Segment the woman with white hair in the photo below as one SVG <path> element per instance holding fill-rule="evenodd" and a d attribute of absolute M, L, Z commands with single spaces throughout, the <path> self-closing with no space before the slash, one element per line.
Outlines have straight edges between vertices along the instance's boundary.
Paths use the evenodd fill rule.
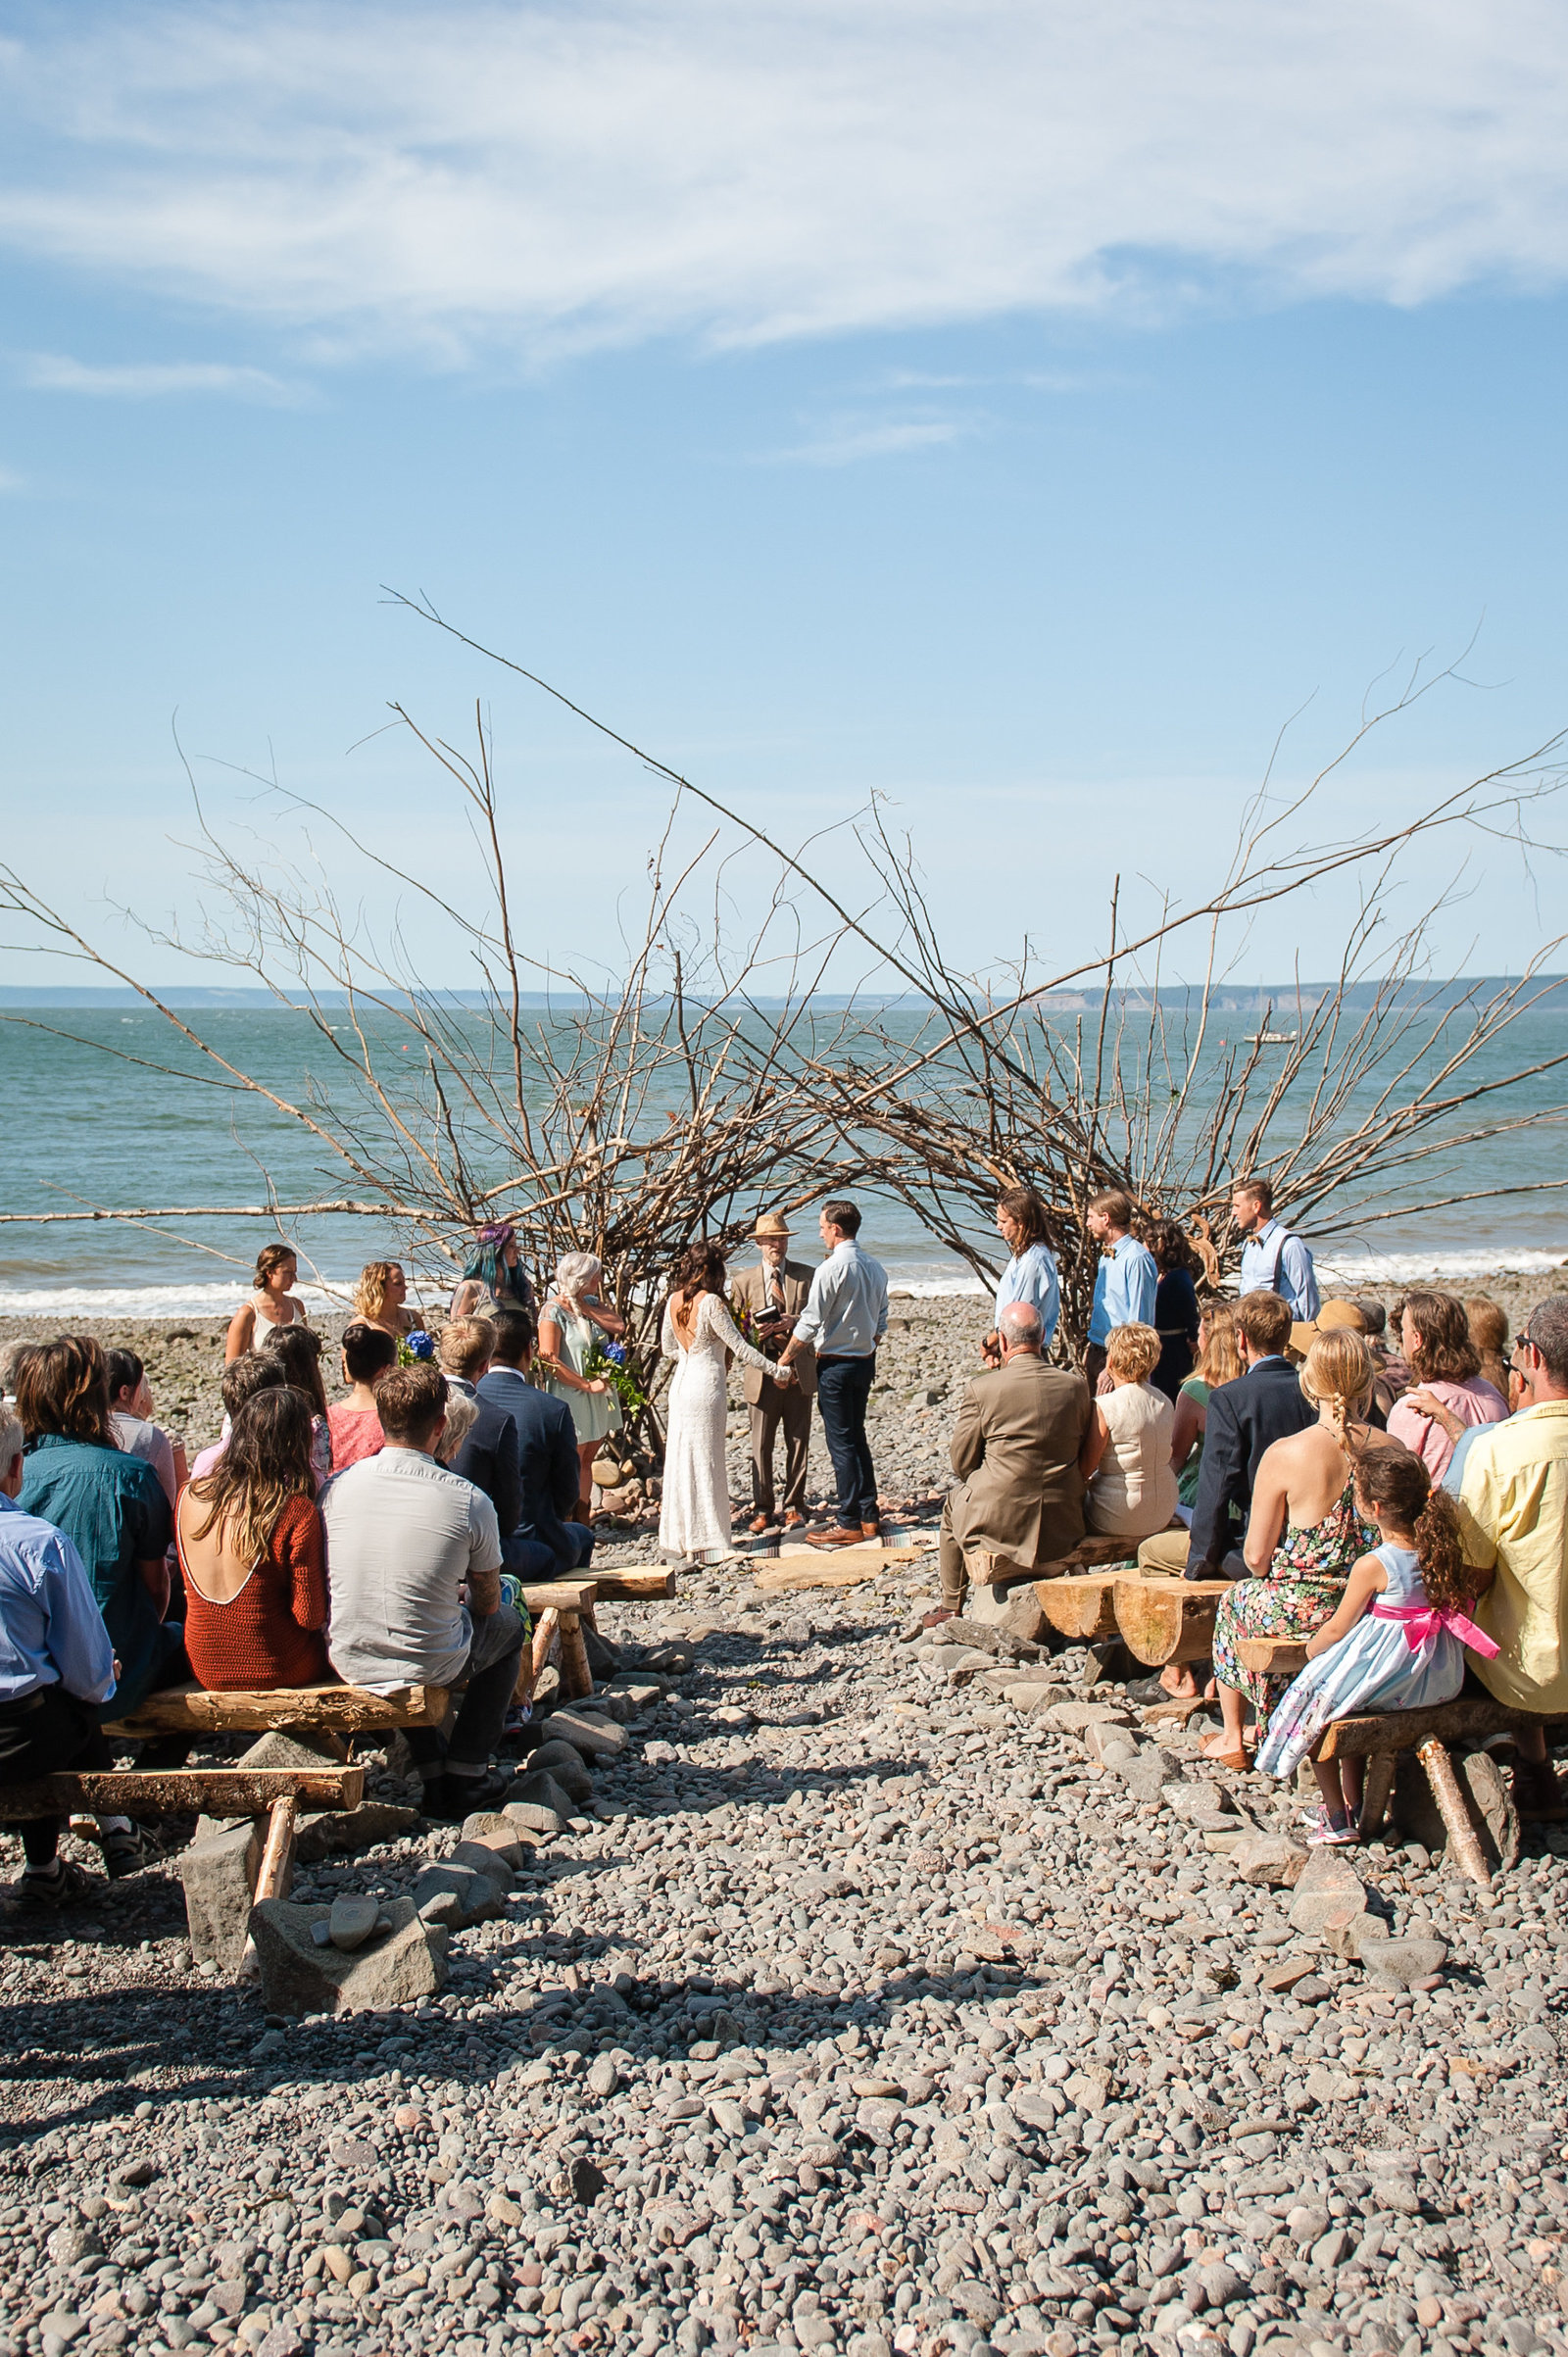
<path fill-rule="evenodd" d="M 543 1380 L 540 1387 L 566 1401 L 572 1415 L 579 1456 L 579 1497 L 575 1520 L 588 1525 L 592 1519 L 592 1465 L 604 1438 L 622 1423 L 617 1398 L 603 1378 L 589 1378 L 583 1371 L 599 1339 L 617 1339 L 625 1332 L 625 1320 L 600 1298 L 603 1264 L 593 1252 L 575 1252 L 564 1254 L 557 1267 L 551 1293 L 540 1313 L 536 1369 Z"/>

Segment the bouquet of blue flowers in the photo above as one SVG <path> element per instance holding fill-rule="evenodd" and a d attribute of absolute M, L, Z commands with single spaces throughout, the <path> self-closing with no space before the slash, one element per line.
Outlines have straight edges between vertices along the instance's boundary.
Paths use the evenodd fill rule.
<path fill-rule="evenodd" d="M 433 1360 L 436 1354 L 435 1339 L 424 1329 L 415 1329 L 399 1341 L 397 1362 L 401 1367 Z"/>
<path fill-rule="evenodd" d="M 624 1344 L 614 1340 L 595 1340 L 584 1368 L 585 1378 L 589 1381 L 603 1379 L 616 1396 L 625 1414 L 634 1415 L 649 1405 L 649 1400 L 630 1365 L 628 1351 Z"/>

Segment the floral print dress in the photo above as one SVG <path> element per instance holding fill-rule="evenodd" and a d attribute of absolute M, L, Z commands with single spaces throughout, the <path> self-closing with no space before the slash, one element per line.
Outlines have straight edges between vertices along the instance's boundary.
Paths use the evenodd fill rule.
<path fill-rule="evenodd" d="M 1377 1547 L 1380 1535 L 1355 1513 L 1351 1478 L 1327 1516 L 1313 1526 L 1288 1524 L 1265 1575 L 1238 1582 L 1218 1603 L 1211 1652 L 1218 1682 L 1249 1696 L 1254 1706 L 1259 1736 L 1266 1730 L 1271 1709 L 1292 1682 L 1291 1678 L 1249 1671 L 1241 1662 L 1236 1647 L 1243 1638 L 1309 1638 L 1334 1615 L 1354 1562 Z"/>

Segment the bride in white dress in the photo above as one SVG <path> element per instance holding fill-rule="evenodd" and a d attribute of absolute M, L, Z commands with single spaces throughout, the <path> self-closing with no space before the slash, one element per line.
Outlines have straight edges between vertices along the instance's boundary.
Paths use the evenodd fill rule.
<path fill-rule="evenodd" d="M 669 1394 L 659 1542 L 662 1553 L 707 1560 L 733 1554 L 732 1516 L 725 1457 L 726 1353 L 785 1387 L 795 1380 L 791 1372 L 764 1357 L 741 1337 L 722 1298 L 726 1264 L 715 1246 L 697 1245 L 681 1257 L 663 1312 L 661 1351 L 674 1363 Z"/>

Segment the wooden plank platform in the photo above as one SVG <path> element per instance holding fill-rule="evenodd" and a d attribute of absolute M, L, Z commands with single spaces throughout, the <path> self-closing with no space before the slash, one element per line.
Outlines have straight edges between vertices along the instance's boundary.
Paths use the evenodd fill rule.
<path fill-rule="evenodd" d="M 831 1552 L 811 1550 L 801 1555 L 765 1559 L 757 1565 L 754 1575 L 756 1586 L 764 1594 L 815 1589 L 824 1590 L 856 1586 L 876 1579 L 888 1571 L 901 1571 L 909 1554 L 921 1550 L 889 1550 L 849 1547 Z"/>
<path fill-rule="evenodd" d="M 110 1738 L 128 1740 L 175 1732 L 262 1732 L 273 1729 L 328 1730 L 341 1733 L 439 1725 L 448 1709 L 448 1689 L 414 1685 L 380 1694 L 339 1684 L 296 1689 L 212 1692 L 189 1683 L 149 1694 L 134 1713 L 106 1727 Z"/>
<path fill-rule="evenodd" d="M 831 1561 L 851 1554 L 871 1556 L 888 1565 L 906 1563 L 935 1550 L 939 1543 L 937 1532 L 933 1532 L 919 1544 L 880 1546 L 868 1542 L 862 1547 L 830 1549 L 818 1548 L 794 1540 L 781 1545 L 777 1556 L 763 1557 L 763 1561 Z"/>
<path fill-rule="evenodd" d="M 1117 1580 L 1111 1599 L 1116 1631 L 1137 1659 L 1152 1667 L 1205 1658 L 1211 1649 L 1216 1605 L 1233 1584 L 1228 1581 L 1189 1581 L 1172 1577 L 1134 1577 Z"/>
<path fill-rule="evenodd" d="M 653 1600 L 670 1597 L 677 1594 L 677 1573 L 673 1567 L 631 1568 L 621 1571 L 593 1571 L 581 1577 L 524 1584 L 521 1596 L 533 1617 L 548 1609 L 590 1609 L 596 1602 Z"/>
<path fill-rule="evenodd" d="M 364 1798 L 365 1769 L 357 1766 L 324 1766 L 320 1769 L 257 1770 L 233 1769 L 64 1773 L 0 1788 L 0 1824 L 79 1812 L 90 1814 L 205 1814 L 236 1818 L 267 1815 L 276 1800 L 293 1796 L 305 1807 L 356 1809 Z"/>

